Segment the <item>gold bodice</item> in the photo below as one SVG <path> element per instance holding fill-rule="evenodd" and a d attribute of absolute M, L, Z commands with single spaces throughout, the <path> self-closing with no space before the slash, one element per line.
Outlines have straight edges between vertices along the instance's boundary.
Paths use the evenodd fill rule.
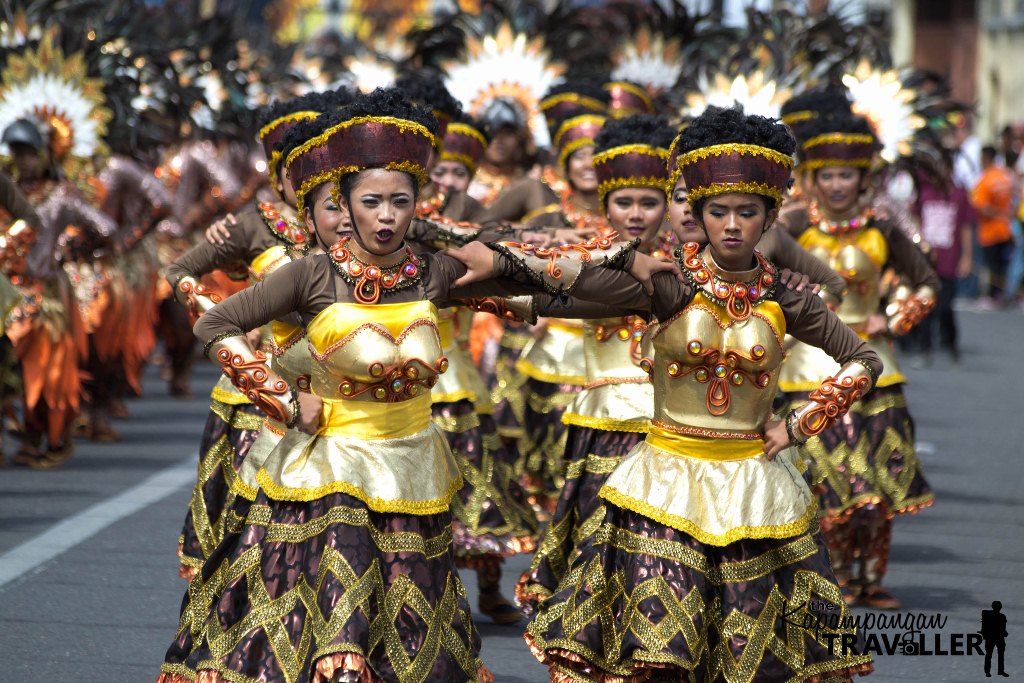
<path fill-rule="evenodd" d="M 272 272 L 284 265 L 294 260 L 292 253 L 283 245 L 275 245 L 265 250 L 253 259 L 249 266 L 250 278 L 254 283 L 263 279 Z"/>
<path fill-rule="evenodd" d="M 525 347 L 516 367 L 519 372 L 535 380 L 555 384 L 585 385 L 587 380 L 584 356 L 584 346 L 582 321 L 570 319 L 551 319 L 543 336 L 533 340 Z"/>
<path fill-rule="evenodd" d="M 645 377 L 639 366 L 641 355 L 640 348 L 645 328 L 644 320 L 635 316 L 627 316 L 583 321 L 584 358 L 588 385 L 598 382 L 608 381 L 613 382 L 619 378 L 633 379 Z"/>
<path fill-rule="evenodd" d="M 327 399 L 384 403 L 400 403 L 428 393 L 449 363 L 443 355 L 438 328 L 438 312 L 431 302 L 419 302 L 370 305 L 335 303 L 317 315 L 307 326 L 307 334 L 313 356 L 311 383 L 313 393 Z"/>
<path fill-rule="evenodd" d="M 649 368 L 654 389 L 654 423 L 671 432 L 685 435 L 758 439 L 770 414 L 783 355 L 782 341 L 786 327 L 781 308 L 773 301 L 763 301 L 743 320 L 730 318 L 724 307 L 714 302 L 701 291 L 681 313 L 661 325 L 652 340 L 654 359 L 645 359 L 644 366 Z"/>
<path fill-rule="evenodd" d="M 270 365 L 271 369 L 291 385 L 298 389 L 308 391 L 312 360 L 308 344 L 304 343 L 305 333 L 304 328 L 279 321 L 273 321 L 270 325 L 272 343 Z"/>
<path fill-rule="evenodd" d="M 566 410 L 561 420 L 566 424 L 610 431 L 646 432 L 649 428 L 653 405 L 653 391 L 645 372 L 640 368 L 641 344 L 646 327 L 642 319 L 632 316 L 583 321 L 583 341 L 586 376 L 587 383 Z"/>
<path fill-rule="evenodd" d="M 833 235 L 825 232 L 816 227 L 810 227 L 800 237 L 798 243 L 843 277 L 848 285 L 844 300 L 837 312 L 841 320 L 856 330 L 864 325 L 870 315 L 880 312 L 880 280 L 882 268 L 888 259 L 889 248 L 886 239 L 878 229 L 870 227 L 848 233 Z"/>
<path fill-rule="evenodd" d="M 472 323 L 472 311 L 459 307 L 442 309 L 438 314 L 439 322 L 439 335 L 444 356 L 448 359 L 448 369 L 439 379 L 432 392 L 432 402 L 437 403 L 451 403 L 461 400 L 468 400 L 476 405 L 479 412 L 486 414 L 493 413 L 493 405 L 490 400 L 490 392 L 475 365 L 469 352 L 469 335 Z"/>

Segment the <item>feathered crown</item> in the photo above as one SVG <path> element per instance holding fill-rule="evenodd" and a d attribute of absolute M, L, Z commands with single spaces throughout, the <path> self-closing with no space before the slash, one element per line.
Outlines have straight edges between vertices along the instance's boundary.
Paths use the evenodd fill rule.
<path fill-rule="evenodd" d="M 851 94 L 853 112 L 869 120 L 881 146 L 880 154 L 886 162 L 893 163 L 901 156 L 910 154 L 912 141 L 916 131 L 925 126 L 925 120 L 915 111 L 914 106 L 917 96 L 915 91 L 903 86 L 896 70 L 882 70 L 875 68 L 866 60 L 861 60 L 856 69 L 844 75 L 842 79 Z"/>
<path fill-rule="evenodd" d="M 513 104 L 530 131 L 536 144 L 543 147 L 549 144 L 547 127 L 539 106 L 540 99 L 564 70 L 562 66 L 551 63 L 541 37 L 530 39 L 524 34 L 514 34 L 509 23 L 503 23 L 496 32 L 479 39 L 468 36 L 464 54 L 460 61 L 446 64 L 446 84 L 451 94 L 461 101 L 465 110 L 476 118 L 484 118 L 489 106 L 500 100 Z"/>
<path fill-rule="evenodd" d="M 719 72 L 710 80 L 703 76 L 699 79 L 698 92 L 688 96 L 682 112 L 685 116 L 698 117 L 709 106 L 729 108 L 739 103 L 747 114 L 754 114 L 771 118 L 778 118 L 780 114 L 780 106 L 791 97 L 789 91 L 781 87 L 763 71 L 753 71 L 749 76 L 741 75 L 731 78 Z"/>
<path fill-rule="evenodd" d="M 109 156 L 109 149 L 103 139 L 113 114 L 105 105 L 102 80 L 88 77 L 83 54 L 76 53 L 66 57 L 61 49 L 55 46 L 53 34 L 47 33 L 36 48 L 29 48 L 18 54 L 11 54 L 0 78 L 0 132 L 19 119 L 31 119 L 51 129 L 48 145 L 53 161 L 61 165 L 68 177 L 76 177 L 83 166 L 98 158 Z"/>
<path fill-rule="evenodd" d="M 627 81 L 643 85 L 651 96 L 657 96 L 674 87 L 679 79 L 683 69 L 682 47 L 680 41 L 652 32 L 646 27 L 642 27 L 631 40 L 620 47 L 613 56 L 614 66 L 610 76 L 617 81 Z"/>

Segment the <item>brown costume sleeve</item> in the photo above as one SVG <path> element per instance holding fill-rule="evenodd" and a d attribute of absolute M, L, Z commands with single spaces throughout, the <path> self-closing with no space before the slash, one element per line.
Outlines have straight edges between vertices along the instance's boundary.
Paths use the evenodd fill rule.
<path fill-rule="evenodd" d="M 199 277 L 215 270 L 241 262 L 247 265 L 258 255 L 277 242 L 267 229 L 257 211 L 253 209 L 239 214 L 237 224 L 231 228 L 229 236 L 223 244 L 212 244 L 205 240 L 181 256 L 168 267 L 166 278 L 173 288 L 181 278 L 186 276 Z"/>
<path fill-rule="evenodd" d="M 776 295 L 776 299 L 783 311 L 787 325 L 787 333 L 805 343 L 820 348 L 841 365 L 856 362 L 867 367 L 875 379 L 882 372 L 882 363 L 878 356 L 865 341 L 828 309 L 824 301 L 808 291 L 798 292 L 787 289 L 779 289 Z"/>
<path fill-rule="evenodd" d="M 783 208 L 776 222 L 776 229 L 786 230 L 792 237 L 797 238 L 808 228 L 810 221 L 808 213 L 805 205 L 801 203 Z"/>
<path fill-rule="evenodd" d="M 938 292 L 940 284 L 938 277 L 924 253 L 897 227 L 893 223 L 879 221 L 877 226 L 885 236 L 890 248 L 889 264 L 905 279 L 907 284 L 915 289 L 930 287 L 934 292 Z"/>
<path fill-rule="evenodd" d="M 530 178 L 525 178 L 502 193 L 492 205 L 484 211 L 479 222 L 483 224 L 496 223 L 521 222 L 530 214 L 546 206 L 558 205 L 558 199 L 548 186 L 538 180 Z"/>
<path fill-rule="evenodd" d="M 774 228 L 767 233 L 761 244 L 768 242 L 770 252 L 762 250 L 769 259 L 777 265 L 808 276 L 811 283 L 820 285 L 823 291 L 841 301 L 846 287 L 846 281 L 822 261 L 800 246 L 792 236 L 784 229 Z"/>
<path fill-rule="evenodd" d="M 335 301 L 333 273 L 326 254 L 321 254 L 304 258 L 284 265 L 256 284 L 231 296 L 202 315 L 194 327 L 194 334 L 207 346 L 215 341 L 259 327 L 273 320 L 279 320 L 297 311 L 306 323 Z"/>

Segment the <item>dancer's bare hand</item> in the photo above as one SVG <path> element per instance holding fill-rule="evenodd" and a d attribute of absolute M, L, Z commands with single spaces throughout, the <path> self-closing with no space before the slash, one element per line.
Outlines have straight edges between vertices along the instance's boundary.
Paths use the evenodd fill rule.
<path fill-rule="evenodd" d="M 484 244 L 479 242 L 471 242 L 460 248 L 447 250 L 443 252 L 458 260 L 466 266 L 467 272 L 451 285 L 457 287 L 488 279 L 494 276 L 494 252 Z"/>
<path fill-rule="evenodd" d="M 319 428 L 319 424 L 322 410 L 323 402 L 321 398 L 312 393 L 299 391 L 297 394 L 300 416 L 296 426 L 298 430 L 311 435 L 315 435 Z"/>
<path fill-rule="evenodd" d="M 654 292 L 654 287 L 652 278 L 655 273 L 662 272 L 673 272 L 680 282 L 685 282 L 678 264 L 675 260 L 666 262 L 638 252 L 635 256 L 629 272 L 643 287 L 646 293 L 651 296 Z"/>
<path fill-rule="evenodd" d="M 765 449 L 764 453 L 766 460 L 773 461 L 780 452 L 791 445 L 788 433 L 784 421 L 778 420 L 771 420 L 766 423 L 764 440 L 765 444 Z"/>
<path fill-rule="evenodd" d="M 231 228 L 237 225 L 237 220 L 233 214 L 229 213 L 223 218 L 213 223 L 205 232 L 205 238 L 209 243 L 217 245 L 223 245 L 230 236 Z"/>

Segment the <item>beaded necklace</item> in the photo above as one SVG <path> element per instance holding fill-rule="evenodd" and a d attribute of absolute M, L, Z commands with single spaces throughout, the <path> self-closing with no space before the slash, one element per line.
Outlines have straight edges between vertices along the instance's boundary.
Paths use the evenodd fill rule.
<path fill-rule="evenodd" d="M 833 236 L 843 236 L 857 231 L 868 226 L 874 217 L 875 213 L 873 208 L 869 207 L 855 217 L 842 221 L 832 221 L 824 217 L 817 202 L 811 202 L 808 213 L 811 224 L 816 225 L 820 231 Z"/>
<path fill-rule="evenodd" d="M 753 307 L 772 295 L 776 282 L 776 268 L 756 250 L 757 266 L 749 272 L 749 276 L 741 280 L 727 279 L 728 275 L 715 264 L 708 253 L 706 258 L 697 242 L 687 242 L 677 254 L 683 269 L 684 276 L 714 302 L 724 307 L 730 317 L 736 320 L 746 320 L 750 315 Z"/>
<path fill-rule="evenodd" d="M 421 261 L 407 245 L 404 257 L 398 264 L 386 266 L 366 263 L 358 258 L 347 246 L 350 238 L 344 238 L 330 249 L 331 262 L 337 273 L 349 284 L 354 286 L 354 297 L 360 304 L 377 304 L 383 292 L 395 292 L 416 285 L 421 279 Z"/>
<path fill-rule="evenodd" d="M 291 247 L 304 254 L 310 247 L 310 242 L 307 229 L 304 224 L 300 225 L 297 221 L 292 221 L 285 218 L 271 202 L 261 202 L 256 206 L 265 223 L 275 237 L 285 242 Z"/>

